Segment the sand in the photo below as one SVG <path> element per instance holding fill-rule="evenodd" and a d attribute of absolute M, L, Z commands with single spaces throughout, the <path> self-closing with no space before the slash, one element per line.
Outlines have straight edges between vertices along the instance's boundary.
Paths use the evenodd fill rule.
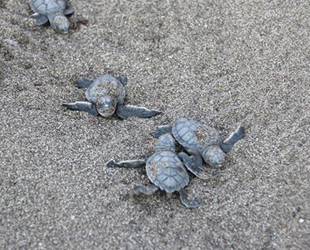
<path fill-rule="evenodd" d="M 49 26 L 37 27 L 28 17 L 32 12 L 27 0 L 0 0 L 0 149 L 0 249 L 310 249 L 310 162 L 309 158 L 310 114 L 309 19 L 310 5 L 308 1 L 268 1 L 168 0 L 106 1 L 84 0 L 71 2 L 77 11 L 70 19 L 74 26 L 68 35 L 57 34 Z M 225 138 L 242 123 L 246 129 L 246 136 L 230 152 L 221 176 L 211 181 L 201 180 L 191 175 L 190 184 L 186 189 L 191 198 L 198 197 L 202 204 L 196 209 L 186 209 L 176 193 L 169 197 L 161 191 L 150 197 L 130 198 L 128 194 L 135 185 L 149 183 L 144 170 L 109 169 L 104 164 L 113 157 L 116 161 L 141 158 L 154 152 L 156 141 L 150 134 L 159 125 L 171 124 L 180 117 L 187 117 L 215 127 Z M 80 76 L 95 78 L 105 74 L 128 77 L 126 103 L 161 110 L 164 114 L 148 119 L 132 118 L 125 120 L 94 117 L 86 113 L 67 111 L 61 105 L 63 101 L 85 100 L 84 91 L 74 87 L 74 81 Z"/>

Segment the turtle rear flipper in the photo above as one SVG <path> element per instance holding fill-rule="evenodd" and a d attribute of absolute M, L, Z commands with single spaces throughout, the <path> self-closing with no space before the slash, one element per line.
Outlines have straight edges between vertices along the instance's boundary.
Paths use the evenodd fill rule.
<path fill-rule="evenodd" d="M 119 79 L 122 85 L 125 86 L 127 84 L 128 80 L 129 79 L 125 76 L 121 76 Z"/>
<path fill-rule="evenodd" d="M 152 110 L 142 107 L 138 107 L 130 105 L 126 105 L 124 106 L 118 105 L 116 110 L 116 114 L 121 118 L 124 119 L 135 116 L 141 118 L 149 118 L 157 115 L 161 113 L 160 111 Z"/>
<path fill-rule="evenodd" d="M 240 140 L 244 137 L 244 130 L 245 130 L 243 126 L 239 126 L 236 131 L 231 134 L 221 145 L 221 149 L 226 153 L 227 153 L 233 148 L 234 144 Z"/>
<path fill-rule="evenodd" d="M 178 191 L 180 195 L 181 202 L 188 208 L 195 208 L 199 206 L 200 202 L 196 197 L 194 200 L 189 200 L 188 196 L 185 190 L 183 189 L 185 188 L 183 188 Z"/>
<path fill-rule="evenodd" d="M 34 14 L 29 17 L 36 20 L 36 25 L 40 26 L 41 25 L 42 25 L 48 22 L 48 20 L 47 16 L 39 14 L 40 13 L 36 13 Z"/>
<path fill-rule="evenodd" d="M 86 102 L 76 102 L 72 103 L 63 103 L 62 105 L 69 109 L 69 110 L 76 111 L 82 111 L 90 113 L 92 115 L 97 116 L 98 114 L 96 107 L 92 103 Z"/>
<path fill-rule="evenodd" d="M 64 11 L 64 15 L 67 15 L 65 16 L 73 14 L 75 10 L 74 9 L 73 7 L 67 5 L 65 10 Z"/>
<path fill-rule="evenodd" d="M 132 192 L 134 195 L 138 195 L 142 194 L 147 195 L 151 195 L 156 192 L 159 188 L 155 185 L 150 185 L 148 186 L 135 186 Z"/>
<path fill-rule="evenodd" d="M 75 83 L 78 88 L 88 88 L 94 81 L 94 80 L 83 77 L 79 77 L 76 81 Z"/>

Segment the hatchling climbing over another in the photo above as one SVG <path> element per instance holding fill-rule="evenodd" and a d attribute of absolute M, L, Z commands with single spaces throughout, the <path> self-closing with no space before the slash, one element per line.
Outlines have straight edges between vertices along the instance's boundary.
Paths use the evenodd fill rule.
<path fill-rule="evenodd" d="M 200 167 L 202 164 L 202 157 L 206 163 L 212 167 L 222 167 L 224 163 L 225 159 L 225 155 L 232 149 L 236 142 L 240 141 L 244 136 L 244 126 L 239 126 L 236 131 L 231 134 L 228 139 L 224 141 L 217 130 L 208 126 L 201 124 L 189 119 L 181 118 L 176 121 L 172 126 L 162 126 L 158 127 L 156 132 L 151 135 L 156 138 L 157 138 L 163 134 L 168 133 L 172 133 L 175 138 L 186 150 L 190 154 L 194 155 L 193 159 L 196 163 L 196 167 Z M 184 161 L 190 157 L 187 154 L 183 153 L 182 157 Z"/>
<path fill-rule="evenodd" d="M 117 164 L 113 159 L 106 163 L 106 167 L 133 168 L 138 168 L 146 165 L 146 172 L 148 177 L 153 184 L 150 186 L 136 186 L 133 191 L 134 196 L 142 194 L 147 195 L 151 195 L 159 189 L 163 190 L 170 194 L 174 192 L 179 192 L 181 201 L 186 207 L 191 208 L 197 207 L 200 203 L 197 199 L 189 200 L 184 188 L 189 182 L 189 176 L 184 166 L 185 165 L 191 172 L 195 173 L 194 162 L 188 161 L 184 164 L 182 162 L 175 151 L 175 142 L 173 138 L 170 134 L 165 134 L 160 137 L 156 148 L 156 152 L 151 156 L 143 160 L 131 161 L 124 161 Z M 216 177 L 210 175 L 209 178 Z"/>
<path fill-rule="evenodd" d="M 53 29 L 60 33 L 64 34 L 68 33 L 69 27 L 70 25 L 66 15 L 70 15 L 74 13 L 74 9 L 70 6 L 68 6 L 66 0 L 30 0 L 31 9 L 36 13 L 30 16 L 30 17 L 36 20 L 36 25 L 43 25 L 49 21 Z"/>
<path fill-rule="evenodd" d="M 87 88 L 86 93 L 86 98 L 88 102 L 63 103 L 63 106 L 67 107 L 69 110 L 78 111 L 84 111 L 89 113 L 95 116 L 100 115 L 104 117 L 111 117 L 115 112 L 119 118 L 125 119 L 129 117 L 136 116 L 142 118 L 148 118 L 160 114 L 161 112 L 154 110 L 150 110 L 146 108 L 142 107 L 138 107 L 130 105 L 124 105 L 125 95 L 126 97 L 126 91 L 124 86 L 127 84 L 127 77 L 121 77 L 120 80 L 108 75 L 104 75 L 95 80 L 88 79 L 83 77 L 78 78 L 76 82 L 76 86 L 80 88 Z"/>

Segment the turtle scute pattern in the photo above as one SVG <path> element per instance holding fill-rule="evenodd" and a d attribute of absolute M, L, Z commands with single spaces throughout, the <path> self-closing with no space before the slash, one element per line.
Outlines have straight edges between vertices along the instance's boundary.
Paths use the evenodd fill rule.
<path fill-rule="evenodd" d="M 182 119 L 177 120 L 174 125 L 172 129 L 172 132 L 174 136 L 178 141 L 180 144 L 184 146 L 189 148 L 193 147 L 193 148 L 197 146 L 197 142 L 196 140 L 194 131 L 197 129 L 197 124 L 192 121 L 185 118 L 180 118 Z"/>
<path fill-rule="evenodd" d="M 109 96 L 114 98 L 118 98 L 118 103 L 121 104 L 123 103 L 125 96 L 125 89 L 123 85 L 116 79 L 111 77 L 103 76 L 105 77 L 101 77 L 94 82 L 86 91 L 86 97 L 89 101 L 96 102 L 100 97 L 105 96 Z"/>
<path fill-rule="evenodd" d="M 66 1 L 64 0 L 31 0 L 30 3 L 34 11 L 40 14 L 46 15 L 51 13 L 62 12 L 65 10 L 66 6 Z"/>
<path fill-rule="evenodd" d="M 220 137 L 221 139 L 219 132 L 215 129 L 208 126 L 203 125 L 199 125 L 195 132 L 196 139 L 199 145 L 202 146 L 206 144 L 210 145 L 213 144 L 218 144 L 219 142 Z"/>
<path fill-rule="evenodd" d="M 147 162 L 146 167 L 146 171 L 149 178 L 152 182 L 162 190 L 164 190 L 169 193 L 176 191 L 178 191 L 188 185 L 189 177 L 187 172 L 181 161 L 175 153 L 168 151 L 161 151 L 163 152 L 158 152 L 153 155 Z"/>
<path fill-rule="evenodd" d="M 180 144 L 187 148 L 189 148 L 195 151 L 194 149 L 200 149 L 205 146 L 213 144 L 218 144 L 221 138 L 217 130 L 208 126 L 202 124 L 198 124 L 191 120 L 184 118 L 180 118 L 182 119 L 177 120 L 174 125 L 172 129 L 173 134 Z"/>

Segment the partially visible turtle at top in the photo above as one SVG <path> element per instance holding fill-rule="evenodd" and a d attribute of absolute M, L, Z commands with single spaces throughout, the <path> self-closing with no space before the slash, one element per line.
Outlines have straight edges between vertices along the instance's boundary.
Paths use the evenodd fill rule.
<path fill-rule="evenodd" d="M 66 0 L 30 0 L 31 9 L 36 13 L 30 16 L 30 17 L 36 20 L 36 25 L 43 25 L 49 21 L 53 29 L 60 33 L 64 34 L 68 33 L 69 27 L 69 22 L 65 15 L 70 15 L 74 13 L 74 9 L 70 6 L 68 6 Z"/>
<path fill-rule="evenodd" d="M 156 138 L 157 138 L 163 134 L 168 133 L 172 133 L 175 138 L 190 154 L 194 155 L 194 160 L 196 163 L 196 167 L 200 167 L 202 164 L 202 157 L 206 163 L 212 167 L 222 167 L 224 163 L 225 159 L 225 154 L 229 152 L 233 148 L 234 144 L 240 140 L 244 137 L 244 126 L 239 126 L 236 131 L 231 134 L 228 139 L 224 141 L 217 130 L 208 126 L 201 124 L 199 124 L 192 120 L 184 118 L 180 118 L 172 126 L 162 126 L 158 127 L 156 132 L 151 135 Z M 187 154 L 183 153 L 184 160 L 189 158 Z"/>
<path fill-rule="evenodd" d="M 78 78 L 75 85 L 79 88 L 87 88 L 86 93 L 86 99 L 89 101 L 87 102 L 62 103 L 66 107 L 70 110 L 77 111 L 84 111 L 89 113 L 95 116 L 100 115 L 104 117 L 109 117 L 116 113 L 120 118 L 125 119 L 132 116 L 136 116 L 142 118 L 148 118 L 160 114 L 161 112 L 154 110 L 150 110 L 146 108 L 142 107 L 138 107 L 130 105 L 124 105 L 124 101 L 126 93 L 125 87 L 124 87 L 127 83 L 127 77 L 121 77 L 120 80 L 108 75 L 104 75 L 95 80 L 88 79 L 83 77 Z"/>
<path fill-rule="evenodd" d="M 179 192 L 181 201 L 186 207 L 191 208 L 197 207 L 200 203 L 197 199 L 189 200 L 184 188 L 189 182 L 189 176 L 184 166 L 189 170 L 195 174 L 197 170 L 193 167 L 195 163 L 191 161 L 191 158 L 182 163 L 183 157 L 181 152 L 178 156 L 175 151 L 175 142 L 173 138 L 170 134 L 165 134 L 160 137 L 154 154 L 146 159 L 134 161 L 124 161 L 116 164 L 113 159 L 106 163 L 106 167 L 133 168 L 138 168 L 146 165 L 146 172 L 148 177 L 153 184 L 150 186 L 135 186 L 132 194 L 137 195 L 143 194 L 146 195 L 151 195 L 159 189 L 163 190 L 170 194 L 174 192 Z M 209 178 L 213 178 L 214 176 L 209 175 Z"/>

